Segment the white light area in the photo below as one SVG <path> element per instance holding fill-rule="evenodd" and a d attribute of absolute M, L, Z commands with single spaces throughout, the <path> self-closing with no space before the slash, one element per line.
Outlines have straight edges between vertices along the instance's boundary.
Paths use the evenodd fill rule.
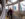
<path fill-rule="evenodd" d="M 9 8 L 10 10 L 10 8 L 13 9 L 12 7 L 14 6 L 10 5 Z"/>
<path fill-rule="evenodd" d="M 7 4 L 13 4 L 11 2 L 7 1 Z"/>
<path fill-rule="evenodd" d="M 2 8 L 2 5 L 0 3 L 0 8 Z"/>
<path fill-rule="evenodd" d="M 18 3 L 13 6 L 16 6 L 16 10 L 14 8 L 14 11 L 19 11 L 18 10 Z"/>
<path fill-rule="evenodd" d="M 22 6 L 22 11 L 25 11 L 24 8 L 25 10 L 25 1 L 21 1 L 23 2 L 20 2 L 21 8 Z"/>
<path fill-rule="evenodd" d="M 8 6 L 5 6 L 5 9 L 8 9 Z"/>
<path fill-rule="evenodd" d="M 25 0 L 22 0 L 24 1 L 25 1 Z"/>
<path fill-rule="evenodd" d="M 13 1 L 13 3 L 17 1 L 18 0 L 11 0 L 12 3 Z"/>

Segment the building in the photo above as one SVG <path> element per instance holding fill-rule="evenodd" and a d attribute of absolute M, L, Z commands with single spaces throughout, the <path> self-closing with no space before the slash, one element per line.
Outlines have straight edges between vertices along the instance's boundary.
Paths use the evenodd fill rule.
<path fill-rule="evenodd" d="M 18 5 L 19 7 L 18 8 L 19 10 L 14 12 L 14 16 L 18 16 L 19 17 L 19 19 L 23 17 L 25 18 L 24 15 L 25 15 L 25 13 L 24 13 L 25 11 L 23 12 L 20 11 L 20 3 L 19 2 L 22 2 L 23 0 L 19 0 L 17 3 L 12 3 L 11 0 L 6 1 L 7 4 L 8 4 L 8 5 L 10 7 L 10 6 L 14 6 L 14 4 L 17 4 L 18 3 Z M 9 1 L 10 4 L 7 3 Z M 12 7 L 11 8 L 12 9 Z M 20 15 L 18 16 L 18 15 Z M 2 6 L 3 7 L 3 6 Z M 20 16 L 20 17 L 19 17 Z"/>

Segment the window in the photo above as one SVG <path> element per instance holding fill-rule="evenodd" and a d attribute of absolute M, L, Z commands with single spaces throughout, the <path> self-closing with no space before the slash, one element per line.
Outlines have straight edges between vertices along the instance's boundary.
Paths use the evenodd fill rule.
<path fill-rule="evenodd" d="M 21 1 L 23 2 L 20 2 L 20 9 L 21 11 L 25 11 L 25 1 Z"/>
<path fill-rule="evenodd" d="M 12 7 L 14 6 L 10 5 L 9 8 L 10 10 L 10 8 L 13 9 Z"/>
<path fill-rule="evenodd" d="M 12 3 L 16 2 L 18 0 L 11 0 Z"/>
<path fill-rule="evenodd" d="M 18 4 L 16 4 L 14 5 L 13 6 L 14 11 L 18 11 Z"/>
<path fill-rule="evenodd" d="M 8 6 L 5 6 L 5 9 L 7 13 L 8 11 Z"/>
<path fill-rule="evenodd" d="M 5 6 L 5 9 L 8 9 L 8 6 Z"/>

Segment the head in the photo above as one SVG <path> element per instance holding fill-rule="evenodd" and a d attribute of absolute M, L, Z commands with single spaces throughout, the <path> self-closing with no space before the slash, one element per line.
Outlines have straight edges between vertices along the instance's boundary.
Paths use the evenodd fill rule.
<path fill-rule="evenodd" d="M 10 9 L 11 11 L 11 8 Z"/>
<path fill-rule="evenodd" d="M 9 10 L 12 10 L 10 7 Z"/>

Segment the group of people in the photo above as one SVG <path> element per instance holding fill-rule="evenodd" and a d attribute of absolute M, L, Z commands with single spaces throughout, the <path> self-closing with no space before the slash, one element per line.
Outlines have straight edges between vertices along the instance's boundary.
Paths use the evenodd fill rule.
<path fill-rule="evenodd" d="M 8 18 L 9 14 L 10 12 L 11 19 L 12 19 L 12 16 L 13 10 L 10 8 L 7 13 L 8 17 L 7 15 Z"/>

